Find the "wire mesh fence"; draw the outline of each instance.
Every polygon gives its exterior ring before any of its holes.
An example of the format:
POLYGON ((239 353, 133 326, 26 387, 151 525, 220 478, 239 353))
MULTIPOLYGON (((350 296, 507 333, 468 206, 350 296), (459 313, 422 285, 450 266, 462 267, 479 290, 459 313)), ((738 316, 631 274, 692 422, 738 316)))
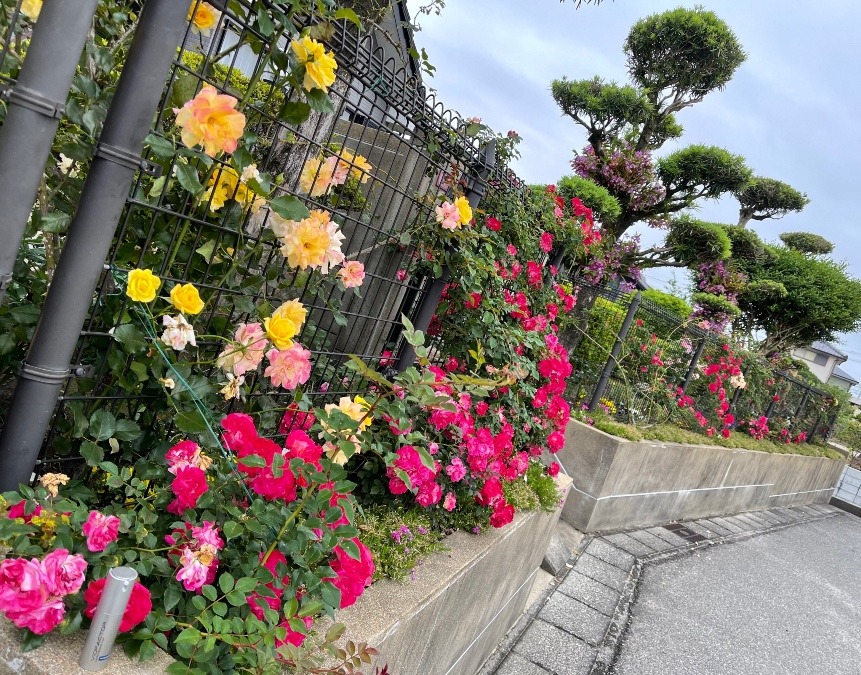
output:
MULTIPOLYGON (((313 355, 313 373, 303 389, 315 405, 363 392, 367 385, 345 366, 350 353, 381 369, 391 364, 401 345, 401 314, 412 315, 433 279, 405 274, 415 253, 410 232, 432 219, 437 195, 465 189, 483 157, 479 143, 465 132, 469 125, 423 90, 413 64, 388 57, 377 33, 361 33, 349 23, 338 24, 328 41, 338 60, 337 79, 328 92, 335 111, 313 110, 305 121, 292 122, 296 92, 275 82, 271 61, 290 47, 286 35, 263 33, 251 2, 229 2, 212 30, 202 34, 190 21, 182 47, 175 57, 147 142, 145 159, 154 170, 139 172, 134 182, 73 359, 75 376, 67 380, 41 456, 41 471, 77 460, 81 445, 94 437, 90 422, 95 412, 120 420, 133 420, 142 431, 127 434, 127 442, 141 448, 167 436, 174 419, 153 402, 165 397, 156 375, 136 360, 134 352, 146 349, 146 325, 123 293, 125 274, 131 268, 149 268, 166 283, 193 281, 207 299, 205 312, 195 321, 200 362, 213 363, 224 343, 206 336, 228 335, 232 327, 269 312, 286 300, 299 300, 309 312, 298 339, 313 355), (329 212, 345 237, 341 247, 347 259, 363 262, 366 276, 359 294, 289 266, 272 231, 270 209, 259 207, 226 161, 209 161, 170 140, 176 110, 207 85, 246 102, 246 137, 252 140, 248 154, 234 159, 274 178, 273 199, 299 197, 309 209, 329 212), (331 157, 347 164, 350 177, 332 190, 317 189, 331 157), (199 180, 197 198, 184 188, 199 180)), ((243 409, 261 412, 261 427, 276 431, 284 410, 296 397, 294 393, 264 391, 249 373, 243 409)), ((212 364, 193 374, 187 371, 172 393, 176 398, 206 395, 219 379, 212 364)), ((498 168, 491 173, 490 189, 518 189, 521 183, 511 174, 498 168)), ((39 241, 27 255, 31 266, 40 264, 45 252, 39 241)), ((112 436, 126 441, 121 429, 112 436)))
POLYGON ((728 411, 733 429, 765 417, 771 430, 782 433, 789 440, 828 438, 836 415, 836 402, 831 395, 777 369, 769 362, 750 353, 738 353, 741 375, 736 378, 725 378, 719 386, 705 374, 711 364, 718 364, 729 357, 729 347, 721 336, 706 330, 647 299, 634 303, 635 294, 615 288, 595 287, 575 281, 571 281, 588 308, 584 313, 570 343, 574 373, 568 395, 576 405, 601 409, 623 422, 648 425, 672 421, 684 425, 694 421, 684 410, 698 410, 703 417, 702 424, 720 430, 724 424, 720 420, 728 411), (716 395, 723 386, 728 410, 719 409, 721 402, 716 395), (630 330, 622 331, 626 316, 632 312, 630 330), (682 408, 678 402, 684 395, 692 400, 682 408), (606 383, 601 381, 601 374, 610 372, 606 383))

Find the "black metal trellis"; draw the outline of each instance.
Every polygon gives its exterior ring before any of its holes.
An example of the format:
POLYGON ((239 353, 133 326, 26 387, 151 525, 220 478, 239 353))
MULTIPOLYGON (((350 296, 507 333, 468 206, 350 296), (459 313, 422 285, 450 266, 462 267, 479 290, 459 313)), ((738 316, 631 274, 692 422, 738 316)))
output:
MULTIPOLYGON (((430 97, 409 69, 385 57, 369 35, 360 34, 350 23, 337 24, 329 43, 338 61, 337 79, 329 92, 336 114, 313 114, 298 126, 282 119, 283 103, 296 99, 293 91, 274 89, 271 77, 253 78, 267 49, 287 50, 287 38, 262 34, 251 2, 219 3, 220 23, 207 35, 194 33, 181 17, 185 33, 179 53, 170 55, 170 73, 149 131, 143 161, 166 168, 162 177, 143 171, 127 173, 120 223, 104 257, 105 267, 95 284, 95 295, 83 292, 88 308, 82 331, 74 328, 73 352, 53 349, 51 382, 34 387, 22 379, 23 390, 40 390, 41 417, 52 420, 44 441, 31 420, 27 431, 9 415, 6 447, 22 447, 25 433, 28 459, 41 446, 39 473, 80 461, 77 449, 87 437, 87 419, 97 412, 140 423, 140 435, 126 442, 141 448, 162 442, 173 424, 169 415, 149 415, 148 403, 165 395, 152 373, 142 372, 119 338, 137 329, 121 285, 128 267, 150 268, 166 283, 192 281, 202 291, 207 307, 194 324, 199 334, 229 335, 234 324, 258 319, 260 306, 273 309, 288 298, 301 300, 309 314, 298 340, 313 353, 312 378, 303 389, 316 404, 365 391, 366 384, 344 366, 350 353, 382 367, 400 351, 401 314, 414 317, 430 287, 430 278, 405 276, 415 253, 408 232, 418 224, 433 221, 433 200, 462 179, 472 185, 473 207, 488 186, 521 188, 515 176, 490 166, 476 140, 467 136, 465 122, 430 97), (343 253, 364 263, 366 276, 360 295, 313 283, 312 277, 287 266, 268 227, 266 209, 249 217, 229 205, 213 210, 211 199, 177 201, 172 185, 177 167, 197 160, 164 142, 175 109, 207 83, 246 102, 246 131, 254 136, 249 158, 260 170, 280 177, 276 195, 300 197, 310 208, 330 211, 344 234, 343 253), (367 180, 337 194, 307 195, 301 188, 300 173, 310 158, 335 154, 341 147, 363 156, 374 166, 367 180), (473 175, 472 167, 485 167, 490 177, 473 175), (79 377, 67 378, 70 363, 76 365, 79 377), (265 47, 259 51, 237 45, 251 42, 265 47), (236 254, 244 250, 259 251, 249 258, 236 254)), ((258 408, 284 409, 294 398, 291 392, 267 393, 249 377, 247 402, 258 408)), ((20 469, 8 479, 9 486, 29 478, 32 461, 17 454, 9 461, 20 469)), ((201 360, 213 359, 222 348, 219 342, 203 339, 198 342, 201 360)), ((223 156, 212 165, 214 173, 225 167, 223 156)), ((192 388, 202 382, 190 377, 192 388)), ((15 394, 24 402, 33 397, 15 394)))

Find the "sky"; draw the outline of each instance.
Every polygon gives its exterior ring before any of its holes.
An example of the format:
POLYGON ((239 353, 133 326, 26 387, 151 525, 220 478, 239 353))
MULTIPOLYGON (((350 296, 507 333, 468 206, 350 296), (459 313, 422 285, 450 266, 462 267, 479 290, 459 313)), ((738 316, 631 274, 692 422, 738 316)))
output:
MULTIPOLYGON (((813 231, 835 243, 834 258, 847 263, 850 274, 861 279, 861 228, 856 227, 859 162, 861 155, 861 89, 859 80, 861 5, 853 0, 779 0, 715 1, 702 0, 681 5, 692 9, 697 3, 718 14, 736 34, 748 56, 724 90, 710 93, 704 100, 676 115, 686 131, 679 141, 666 144, 657 155, 691 144, 715 145, 744 156, 756 175, 779 179, 806 193, 812 202, 803 211, 778 220, 754 221, 749 225, 765 240, 777 242, 780 232, 813 231)), ((576 10, 574 0, 447 0, 441 14, 415 17, 421 27, 415 42, 426 50, 437 71, 425 84, 437 91, 439 100, 466 117, 476 116, 499 133, 514 129, 524 138, 520 146, 522 157, 513 166, 520 177, 531 183, 553 183, 571 171, 570 159, 587 144, 583 130, 560 112, 549 91, 553 78, 585 79, 598 75, 607 80, 628 82, 622 45, 632 24, 643 17, 680 6, 679 0, 604 0, 599 6, 583 5, 576 10)), ((737 223, 738 204, 731 198, 702 202, 697 216, 708 221, 737 223)), ((842 368, 861 381, 861 333, 844 336, 835 345, 850 357, 842 368)), ((648 284, 663 289, 674 274, 682 286, 689 284, 686 273, 669 269, 646 270, 648 284)), ((407 4, 414 14, 419 5, 414 1, 407 4)), ((644 231, 644 242, 655 235, 644 231)))

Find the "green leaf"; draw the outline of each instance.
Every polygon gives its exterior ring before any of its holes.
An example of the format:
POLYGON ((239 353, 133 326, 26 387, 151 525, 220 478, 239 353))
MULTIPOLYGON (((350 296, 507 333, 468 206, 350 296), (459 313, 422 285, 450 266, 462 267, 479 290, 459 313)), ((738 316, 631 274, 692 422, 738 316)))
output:
POLYGON ((113 414, 105 410, 96 410, 89 419, 89 434, 97 441, 101 441, 109 439, 114 435, 117 425, 117 421, 113 414))
POLYGON ((419 454, 422 464, 431 471, 435 471, 435 463, 433 457, 429 453, 426 448, 421 446, 417 446, 416 448, 419 454))
POLYGON ((181 598, 181 592, 178 587, 170 583, 165 590, 162 601, 166 612, 169 612, 177 605, 181 598))
POLYGON ((173 157, 175 153, 175 146, 171 141, 153 134, 149 134, 144 141, 145 145, 149 147, 153 155, 161 159, 169 159, 173 157))
POLYGON ((48 636, 46 635, 37 635, 28 629, 24 629, 24 637, 21 649, 22 652, 27 652, 35 649, 42 645, 48 636))
POLYGON ((229 540, 238 536, 242 533, 242 526, 238 523, 234 521, 226 521, 222 528, 222 532, 227 540, 229 540))
POLYGON ((265 9, 262 7, 258 9, 257 18, 258 27, 261 34, 265 37, 271 36, 274 30, 274 25, 271 19, 265 9))
POLYGON ((266 466, 266 461, 262 456, 253 454, 242 457, 241 461, 242 465, 247 466, 253 468, 262 468, 266 466))
POLYGON ((247 593, 253 591, 256 587, 258 582, 254 579, 250 577, 243 577, 236 581, 235 589, 240 592, 247 593))
POLYGON ((362 24, 357 14, 352 9, 346 8, 341 8, 334 13, 333 18, 336 20, 341 19, 345 19, 353 23, 360 29, 362 28, 362 24))
POLYGON ((116 327, 113 331, 113 339, 122 344, 126 352, 132 354, 142 352, 147 346, 147 341, 144 335, 136 327, 131 324, 123 324, 116 327))
MULTIPOLYGON (((207 584, 202 587, 201 591, 203 596, 207 599, 211 601, 215 601, 218 596, 217 590, 214 586, 207 584)), ((203 603, 203 607, 205 607, 207 603, 203 603)))
POLYGON ((314 88, 310 91, 306 92, 306 99, 311 108, 316 111, 326 114, 331 114, 335 112, 335 110, 332 102, 328 95, 321 89, 314 88))
POLYGON ((203 186, 200 182, 197 169, 189 164, 179 162, 175 165, 176 169, 176 177, 183 188, 193 195, 196 195, 203 190, 203 186))
POLYGON ((284 219, 294 221, 299 221, 310 217, 310 212, 306 206, 300 200, 293 196, 284 195, 272 199, 269 204, 272 210, 284 219))
POLYGON ((207 432, 209 428, 207 423, 198 410, 194 409, 189 411, 183 411, 174 416, 173 420, 176 427, 181 431, 191 434, 199 434, 207 432))
POLYGON ((317 600, 313 600, 308 602, 302 606, 298 613, 299 617, 313 616, 317 614, 325 608, 323 603, 317 600))
POLYGON ((302 101, 286 101, 279 112, 279 119, 285 123, 297 126, 305 121, 309 118, 311 110, 311 106, 302 101))
POLYGON ((246 604, 246 594, 241 592, 237 590, 233 590, 226 595, 227 601, 233 606, 238 607, 246 604))
POLYGON ((228 572, 224 572, 219 578, 219 587, 223 593, 228 593, 234 589, 235 583, 235 578, 228 572))
POLYGON ((146 381, 149 377, 146 363, 134 361, 129 365, 130 370, 133 372, 137 379, 138 383, 146 381))
POLYGON ((79 451, 81 456, 86 460, 88 465, 92 466, 96 466, 104 460, 104 450, 96 444, 90 441, 84 441, 81 446, 79 451))
POLYGON ((340 607, 341 594, 340 591, 329 582, 324 582, 320 587, 320 594, 323 601, 328 606, 336 608, 340 607))
POLYGON ((141 434, 141 430, 138 424, 131 420, 121 419, 116 422, 116 429, 113 435, 116 439, 124 441, 131 441, 137 439, 141 434))
POLYGON ((39 308, 33 305, 23 305, 9 309, 9 313, 16 322, 21 324, 28 325, 35 324, 38 320, 40 313, 39 308))
POLYGON ((71 219, 70 215, 57 211, 41 215, 38 221, 38 226, 43 232, 50 233, 64 233, 67 229, 71 219))
POLYGON ((359 549, 355 542, 351 540, 343 540, 340 544, 345 553, 355 560, 360 560, 361 554, 359 549))
POLYGON ((203 244, 194 251, 202 256, 207 263, 209 263, 215 250, 215 242, 212 238, 203 244))

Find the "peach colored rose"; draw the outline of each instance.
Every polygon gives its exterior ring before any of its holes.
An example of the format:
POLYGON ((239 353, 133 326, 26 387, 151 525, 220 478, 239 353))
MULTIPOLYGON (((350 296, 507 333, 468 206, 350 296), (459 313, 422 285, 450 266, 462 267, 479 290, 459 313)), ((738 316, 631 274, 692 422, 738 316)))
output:
POLYGON ((180 109, 175 109, 177 126, 181 128, 181 140, 189 149, 199 145, 203 147, 205 154, 214 157, 222 151, 230 153, 234 152, 244 131, 246 119, 245 115, 235 109, 238 101, 235 97, 219 93, 212 85, 205 85, 198 94, 180 109))

